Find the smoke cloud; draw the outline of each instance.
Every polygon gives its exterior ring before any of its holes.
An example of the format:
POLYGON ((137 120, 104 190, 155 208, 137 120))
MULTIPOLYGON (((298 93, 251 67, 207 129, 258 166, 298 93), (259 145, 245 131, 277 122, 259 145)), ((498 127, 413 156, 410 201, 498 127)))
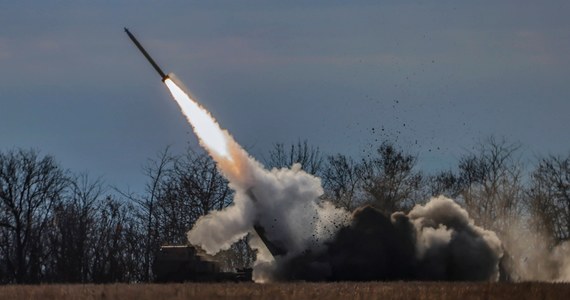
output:
POLYGON ((333 238, 325 242, 321 251, 306 251, 299 255, 279 258, 272 272, 273 280, 297 280, 320 281, 324 280, 341 281, 396 280, 489 280, 494 281, 499 278, 499 262, 503 253, 501 243, 494 233, 475 226, 465 210, 450 199, 443 197, 434 198, 424 206, 418 205, 407 215, 401 212, 395 213, 389 218, 371 206, 367 206, 357 209, 352 216, 350 224, 340 229, 333 238))
POLYGON ((501 261, 501 276, 503 280, 516 281, 551 281, 556 282, 561 281, 570 282, 570 242, 566 241, 558 244, 547 238, 549 235, 532 228, 529 224, 535 223, 524 219, 515 219, 509 221, 510 227, 506 229, 502 236, 505 251, 505 255, 501 261))
MULTIPOLYGON (((249 180, 229 183, 236 192, 233 205, 221 211, 216 211, 199 219, 187 236, 191 244, 198 245, 210 255, 226 249, 252 231, 255 225, 261 226, 269 239, 277 246, 292 254, 312 249, 316 250, 323 246, 323 242, 331 238, 338 229, 348 223, 351 215, 347 212, 319 199, 323 192, 319 178, 313 176, 301 170, 300 165, 295 165, 290 169, 275 169, 271 171, 265 170, 259 163, 248 157, 248 173, 249 180)), ((252 242, 252 246, 256 249, 263 248, 263 244, 252 242)))
POLYGON ((200 218, 188 235, 191 244, 199 246, 211 255, 227 248, 251 232, 250 246, 258 251, 254 269, 254 279, 259 282, 294 280, 320 281, 373 280, 497 280, 499 276, 499 262, 503 254, 501 242, 494 233, 474 225, 467 212, 452 200, 444 197, 433 198, 428 204, 415 206, 408 214, 398 212, 389 217, 370 206, 361 207, 351 214, 319 198, 323 192, 319 179, 301 170, 298 164, 289 169, 265 170, 259 163, 248 157, 248 182, 230 183, 236 192, 233 206, 200 218), (263 242, 252 230, 255 225, 260 225, 271 242, 284 250, 284 254, 273 257, 263 242))
POLYGON ((497 280, 499 273, 499 261, 503 255, 501 243, 494 233, 476 226, 465 211, 452 200, 444 197, 434 198, 424 206, 418 205, 407 214, 398 212, 389 217, 369 206, 358 209, 352 214, 321 199, 323 192, 320 179, 305 172, 296 164, 289 168, 267 170, 240 147, 226 130, 222 129, 213 117, 173 80, 171 73, 165 83, 199 138, 201 144, 213 158, 235 192, 234 204, 220 211, 215 211, 200 218, 188 233, 188 241, 212 255, 227 248, 251 232, 250 245, 257 253, 253 276, 259 282, 278 280, 304 280, 311 281, 334 280, 388 280, 403 279, 426 280, 497 280))

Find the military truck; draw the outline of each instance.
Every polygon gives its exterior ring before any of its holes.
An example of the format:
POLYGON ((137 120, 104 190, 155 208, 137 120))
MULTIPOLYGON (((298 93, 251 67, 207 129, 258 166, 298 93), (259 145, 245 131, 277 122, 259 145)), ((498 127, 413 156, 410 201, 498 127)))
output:
POLYGON ((187 281, 202 282, 213 282, 232 281, 236 282, 245 281, 252 281, 252 268, 237 269, 233 272, 223 271, 217 262, 210 257, 200 252, 194 247, 190 245, 166 245, 161 247, 153 266, 153 270, 156 282, 183 282, 187 281))

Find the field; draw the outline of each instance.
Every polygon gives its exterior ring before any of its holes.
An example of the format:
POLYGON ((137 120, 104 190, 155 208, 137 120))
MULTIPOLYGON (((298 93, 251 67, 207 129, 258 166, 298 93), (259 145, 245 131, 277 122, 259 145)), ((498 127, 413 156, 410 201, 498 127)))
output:
POLYGON ((464 283, 414 282, 360 282, 358 283, 287 283, 265 284, 243 283, 220 283, 204 284, 197 283, 175 284, 119 284, 97 285, 91 284, 83 285, 79 284, 69 285, 18 285, 0 286, 0 299, 142 299, 212 299, 227 298, 252 299, 401 299, 515 299, 570 299, 570 284, 564 283, 540 283, 536 282, 520 283, 464 283))

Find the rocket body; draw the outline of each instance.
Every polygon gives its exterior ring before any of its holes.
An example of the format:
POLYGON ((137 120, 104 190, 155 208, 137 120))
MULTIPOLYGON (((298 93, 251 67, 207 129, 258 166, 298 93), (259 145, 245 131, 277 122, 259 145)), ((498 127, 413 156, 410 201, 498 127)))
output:
POLYGON ((124 28, 126 33, 133 42, 135 45, 141 52, 161 77, 161 80, 164 82, 168 77, 161 69, 148 53, 138 41, 130 31, 126 28, 124 28))

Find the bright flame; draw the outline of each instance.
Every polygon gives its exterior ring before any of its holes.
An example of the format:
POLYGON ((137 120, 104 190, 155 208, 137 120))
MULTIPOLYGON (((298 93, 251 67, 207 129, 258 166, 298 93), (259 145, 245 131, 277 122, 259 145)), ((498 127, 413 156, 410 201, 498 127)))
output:
POLYGON ((227 137, 224 132, 211 114, 191 98, 177 85, 169 78, 164 81, 176 101, 202 143, 207 149, 224 158, 231 160, 231 156, 228 147, 227 137))

